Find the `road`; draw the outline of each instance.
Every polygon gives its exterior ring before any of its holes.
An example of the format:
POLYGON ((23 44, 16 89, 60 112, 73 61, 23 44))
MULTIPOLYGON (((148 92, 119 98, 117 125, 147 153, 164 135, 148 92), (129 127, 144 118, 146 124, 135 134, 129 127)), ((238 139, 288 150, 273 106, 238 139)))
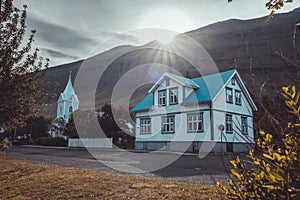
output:
POLYGON ((180 182, 185 182, 206 185, 214 185, 217 180, 225 184, 228 178, 227 171, 228 173, 229 160, 234 158, 234 156, 230 154, 210 154, 200 160, 197 154, 187 154, 181 155, 175 152, 158 152, 152 153, 133 151, 129 152, 113 149, 93 149, 91 152, 85 149, 67 148, 44 147, 24 146, 12 146, 4 155, 4 157, 24 160, 36 163, 55 165, 66 167, 71 167, 123 174, 130 174, 138 176, 160 178, 180 182), (177 160, 169 165, 157 170, 149 172, 140 172, 139 169, 148 170, 164 164, 169 160, 177 160))

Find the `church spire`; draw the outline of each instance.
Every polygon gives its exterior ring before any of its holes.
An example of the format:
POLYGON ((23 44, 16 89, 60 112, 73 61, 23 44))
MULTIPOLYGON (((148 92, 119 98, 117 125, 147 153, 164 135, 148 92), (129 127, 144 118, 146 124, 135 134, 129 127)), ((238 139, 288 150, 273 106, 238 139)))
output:
POLYGON ((75 92, 73 88, 72 81, 72 76, 71 78, 72 74, 72 71, 69 71, 69 78, 66 86, 63 92, 64 95, 67 100, 71 95, 75 95, 75 92))
POLYGON ((57 102, 58 103, 57 118, 63 117, 67 122, 68 120, 71 112, 72 112, 78 109, 79 101, 72 84, 72 73, 70 70, 68 81, 64 90, 60 95, 60 96, 57 102))

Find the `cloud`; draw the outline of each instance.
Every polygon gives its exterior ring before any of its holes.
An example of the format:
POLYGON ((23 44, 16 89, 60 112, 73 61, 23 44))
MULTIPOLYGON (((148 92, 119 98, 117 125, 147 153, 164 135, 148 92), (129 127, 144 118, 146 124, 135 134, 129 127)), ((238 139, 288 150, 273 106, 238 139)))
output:
POLYGON ((80 48, 91 47, 95 45, 98 41, 94 39, 85 36, 84 33, 79 33, 79 31, 68 28, 67 27, 56 24, 50 23, 49 22, 38 19, 33 16, 31 16, 29 21, 28 22, 29 26, 32 28, 37 29, 37 37, 53 46, 62 48, 63 49, 75 49, 80 48))
POLYGON ((59 58, 67 58, 76 60, 81 58, 80 57, 66 54, 59 51, 57 51, 49 49, 41 48, 43 49, 40 49, 44 54, 50 56, 48 57, 59 58))
POLYGON ((113 37, 119 40, 126 41, 133 43, 138 43, 139 41, 137 37, 132 34, 126 33, 119 33, 111 31, 103 30, 101 32, 103 36, 108 37, 113 37))

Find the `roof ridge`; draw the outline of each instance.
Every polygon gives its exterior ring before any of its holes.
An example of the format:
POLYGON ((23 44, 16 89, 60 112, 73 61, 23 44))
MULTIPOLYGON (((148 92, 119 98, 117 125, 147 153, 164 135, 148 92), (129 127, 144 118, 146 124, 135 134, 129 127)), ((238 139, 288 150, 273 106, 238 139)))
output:
POLYGON ((238 71, 235 69, 229 69, 231 70, 221 71, 223 72, 218 72, 210 74, 203 76, 197 77, 190 80, 194 80, 206 77, 212 76, 218 74, 229 73, 231 71, 238 71))

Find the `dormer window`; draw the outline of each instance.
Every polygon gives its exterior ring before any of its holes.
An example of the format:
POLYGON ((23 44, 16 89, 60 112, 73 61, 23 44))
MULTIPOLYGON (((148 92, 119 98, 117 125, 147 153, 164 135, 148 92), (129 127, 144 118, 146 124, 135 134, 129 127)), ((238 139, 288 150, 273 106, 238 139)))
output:
POLYGON ((235 85, 235 79, 233 77, 231 80, 231 84, 234 85, 235 85))
POLYGON ((178 104, 178 88, 172 88, 169 90, 170 104, 170 105, 177 104, 178 104))
POLYGON ((161 106, 165 106, 166 104, 166 90, 160 90, 162 91, 158 91, 158 105, 161 106))

